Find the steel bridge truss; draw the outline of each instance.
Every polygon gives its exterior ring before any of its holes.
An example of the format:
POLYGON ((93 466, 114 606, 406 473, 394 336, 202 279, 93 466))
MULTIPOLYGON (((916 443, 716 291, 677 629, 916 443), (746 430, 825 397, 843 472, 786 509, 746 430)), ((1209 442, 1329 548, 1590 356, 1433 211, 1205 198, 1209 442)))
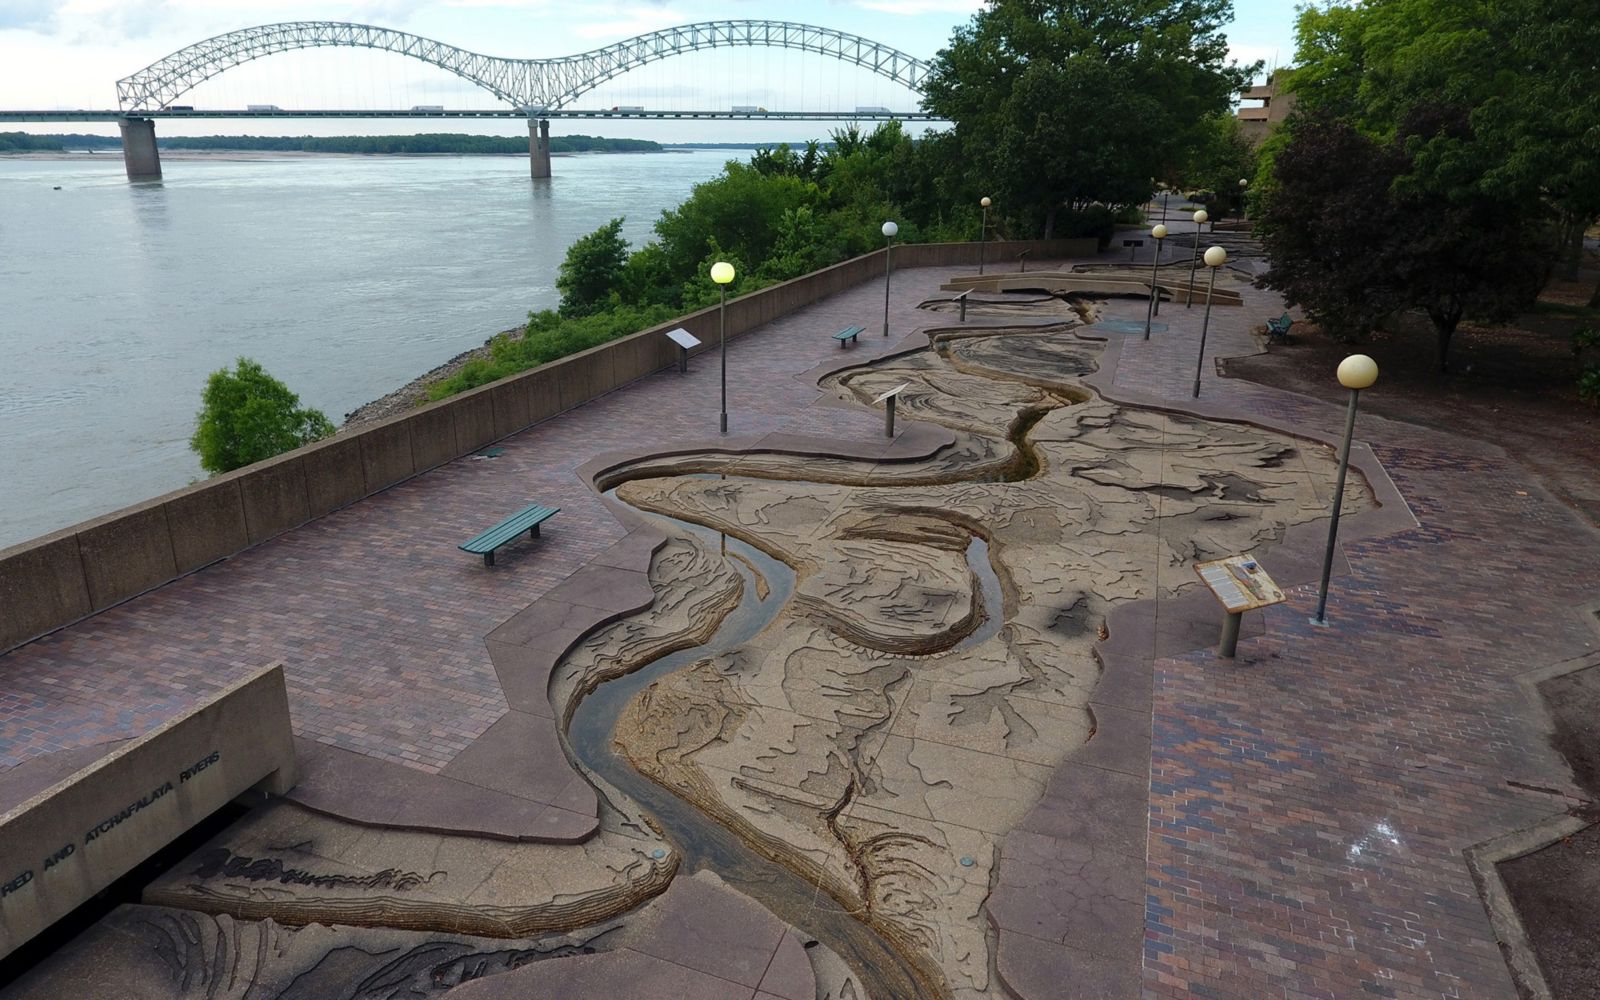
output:
POLYGON ((345 22, 286 22, 239 29, 181 49, 116 83, 120 108, 127 114, 160 110, 197 85, 237 65, 280 52, 319 47, 359 47, 399 53, 435 65, 476 84, 530 117, 560 108, 601 83, 647 63, 683 53, 713 48, 762 46, 795 49, 824 55, 865 68, 919 93, 929 69, 928 63, 866 38, 813 25, 765 20, 727 20, 696 23, 655 31, 585 53, 549 59, 506 59, 467 51, 433 40, 386 28, 345 22))

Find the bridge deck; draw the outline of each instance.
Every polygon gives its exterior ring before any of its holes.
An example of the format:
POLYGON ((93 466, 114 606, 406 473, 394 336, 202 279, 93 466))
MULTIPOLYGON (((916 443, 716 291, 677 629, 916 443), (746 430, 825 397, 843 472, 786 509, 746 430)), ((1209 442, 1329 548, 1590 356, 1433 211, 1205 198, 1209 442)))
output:
POLYGON ((532 113, 519 109, 453 109, 431 110, 395 109, 309 109, 258 111, 238 109, 164 110, 127 112, 115 109, 35 110, 0 110, 0 122, 114 121, 129 117, 156 119, 319 119, 338 118, 361 119, 460 119, 483 118, 518 119, 685 119, 862 121, 875 120, 943 121, 939 117, 920 111, 755 111, 690 110, 682 111, 657 110, 630 111, 566 109, 542 110, 532 113))

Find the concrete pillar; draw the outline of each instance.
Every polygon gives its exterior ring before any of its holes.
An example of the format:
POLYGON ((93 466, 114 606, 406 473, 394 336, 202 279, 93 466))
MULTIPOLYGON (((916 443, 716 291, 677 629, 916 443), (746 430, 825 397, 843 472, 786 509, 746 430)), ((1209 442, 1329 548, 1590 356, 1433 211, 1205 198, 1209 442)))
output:
POLYGON ((547 119, 533 119, 528 120, 529 134, 530 164, 531 176, 535 179, 552 177, 550 152, 549 123, 547 119))
POLYGON ((161 179, 162 173, 156 143, 153 119, 124 118, 119 120, 127 177, 133 181, 161 179))

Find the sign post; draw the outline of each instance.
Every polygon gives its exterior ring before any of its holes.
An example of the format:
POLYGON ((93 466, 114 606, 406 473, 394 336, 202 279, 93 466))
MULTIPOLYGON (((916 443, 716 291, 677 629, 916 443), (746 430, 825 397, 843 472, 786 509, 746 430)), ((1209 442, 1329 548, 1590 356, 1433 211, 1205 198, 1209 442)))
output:
POLYGON ((1281 590, 1250 554, 1242 554, 1196 564, 1194 569, 1226 612, 1217 653, 1217 657, 1232 659, 1235 655, 1243 613, 1284 602, 1286 598, 1281 590))
POLYGON ((689 351, 693 348, 700 346, 701 341, 681 327, 666 331, 665 335, 676 344, 679 350, 679 367, 680 373, 687 373, 689 351))
POLYGON ((873 400, 873 404, 882 403, 886 404, 886 436, 891 438, 895 436, 895 424, 896 402, 899 394, 911 384, 909 382, 905 382, 885 392, 873 400))

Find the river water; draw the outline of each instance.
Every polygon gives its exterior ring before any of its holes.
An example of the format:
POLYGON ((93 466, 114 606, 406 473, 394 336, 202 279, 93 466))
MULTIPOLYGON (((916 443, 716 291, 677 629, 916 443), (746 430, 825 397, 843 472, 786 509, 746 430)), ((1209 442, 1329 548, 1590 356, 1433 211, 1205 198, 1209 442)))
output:
POLYGON ((58 160, 0 158, 0 548, 81 521, 204 478, 187 445, 206 375, 242 355, 251 357, 337 423, 350 412, 556 301, 555 272, 570 243, 616 215, 626 216, 624 235, 638 245, 663 208, 675 206, 737 150, 556 157, 553 182, 531 182, 525 157, 305 157, 262 159, 165 159, 162 183, 129 185, 117 153, 58 160))

